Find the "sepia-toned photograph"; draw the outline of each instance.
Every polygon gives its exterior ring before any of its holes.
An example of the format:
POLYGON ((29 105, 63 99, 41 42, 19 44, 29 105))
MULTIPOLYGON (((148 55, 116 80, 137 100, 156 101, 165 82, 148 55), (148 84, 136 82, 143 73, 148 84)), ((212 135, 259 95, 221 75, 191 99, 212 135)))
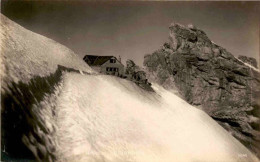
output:
POLYGON ((136 1, 94 0, 54 0, 1 0, 0 37, 1 119, 1 162, 33 162, 37 161, 50 162, 260 162, 260 41, 260 2, 256 1, 136 1))

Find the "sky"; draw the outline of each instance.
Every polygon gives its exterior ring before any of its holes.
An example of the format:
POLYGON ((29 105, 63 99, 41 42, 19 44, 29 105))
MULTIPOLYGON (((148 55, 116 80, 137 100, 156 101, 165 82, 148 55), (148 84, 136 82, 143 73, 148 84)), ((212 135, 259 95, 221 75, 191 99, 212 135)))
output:
POLYGON ((69 1, 22 1, 7 1, 5 0, 1 2, 1 12, 9 18, 24 27, 30 30, 55 40, 71 49, 82 58, 87 54, 94 55, 108 55, 121 56, 123 62, 127 59, 133 59, 138 65, 142 66, 143 62, 143 58, 145 54, 150 54, 161 47, 163 43, 168 41, 169 33, 169 25, 173 22, 177 22, 185 25, 192 24, 206 32, 209 38, 217 44, 225 48, 235 56, 244 55, 256 58, 259 62, 259 57, 260 3, 258 2, 173 2, 162 2, 112 1, 108 2, 100 1, 69 1))

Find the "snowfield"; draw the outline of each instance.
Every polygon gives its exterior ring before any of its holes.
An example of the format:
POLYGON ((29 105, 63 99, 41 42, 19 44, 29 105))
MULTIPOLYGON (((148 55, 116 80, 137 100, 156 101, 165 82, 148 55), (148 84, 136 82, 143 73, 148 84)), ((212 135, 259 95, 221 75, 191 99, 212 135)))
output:
POLYGON ((55 72, 57 65, 62 65, 71 68, 82 70, 86 72, 92 72, 92 69, 81 59, 72 51, 66 47, 54 41, 39 34, 32 32, 13 22, 3 15, 1 14, 0 32, 1 52, 1 56, 0 60, 6 65, 4 67, 1 63, 1 72, 0 74, 1 78, 7 78, 11 80, 16 82, 21 81, 26 82, 30 79, 36 76, 40 76, 43 77, 55 72), (9 77, 5 77, 6 74, 9 77))
POLYGON ((158 86, 153 86, 157 93, 150 93, 143 90, 138 87, 133 83, 129 81, 110 76, 101 75, 95 76, 72 73, 65 75, 65 80, 64 87, 58 100, 57 111, 57 126, 58 128, 56 136, 58 147, 57 153, 59 161, 135 161, 144 162, 159 161, 163 162, 182 161, 205 161, 210 162, 217 161, 221 162, 226 161, 257 161, 256 157, 205 113, 189 105, 183 100, 171 93, 158 86))
MULTIPOLYGON (((12 113, 22 112, 24 116, 19 116, 22 122, 30 125, 30 130, 24 131, 19 128, 19 138, 23 139, 24 144, 32 151, 38 160, 44 159, 61 161, 90 162, 94 161, 117 162, 183 162, 195 161, 214 162, 259 161, 254 155, 204 112, 193 107, 177 96, 153 83, 154 92, 147 92, 128 80, 106 75, 94 75, 92 70, 86 63, 70 50, 54 41, 32 32, 24 28, 1 15, 1 28, 0 32, 1 42, 1 73, 2 85, 1 89, 2 95, 10 96, 8 101, 12 102, 17 106, 12 108, 4 105, 3 112, 8 112, 10 116, 15 118, 12 113), (55 75, 50 75, 57 70, 58 65, 79 70, 81 73, 71 72, 61 72, 57 71, 55 75), (49 88, 49 83, 58 87, 49 88), (18 85, 23 88, 27 92, 22 92, 18 85), (8 86, 13 91, 7 92, 8 86), (42 94, 37 87, 42 87, 42 94), (90 73, 84 75, 82 71, 90 73), (23 103, 16 99, 24 100, 23 103), (53 88, 54 92, 48 90, 53 88), (17 97, 12 94, 21 95, 17 97), (40 77, 33 80, 36 76, 40 77), (22 84, 13 84, 18 82, 22 84)), ((9 150, 16 150, 18 144, 9 145, 9 150)), ((14 132, 15 128, 4 130, 14 132)), ((4 123, 6 129, 9 123, 4 123)))

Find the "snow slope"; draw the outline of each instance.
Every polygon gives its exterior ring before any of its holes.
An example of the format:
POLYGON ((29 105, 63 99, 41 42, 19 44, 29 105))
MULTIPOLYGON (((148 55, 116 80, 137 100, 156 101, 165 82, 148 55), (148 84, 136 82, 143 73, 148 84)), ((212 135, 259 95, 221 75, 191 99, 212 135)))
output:
POLYGON ((3 15, 1 14, 0 30, 1 50, 1 61, 5 65, 1 64, 1 72, 0 74, 1 78, 8 76, 9 79, 16 82, 20 80, 26 82, 30 79, 36 76, 46 76, 53 72, 57 69, 57 65, 61 65, 72 68, 88 72, 92 71, 86 63, 81 59, 72 51, 66 47, 50 39, 36 33, 32 32, 13 22, 3 15))
POLYGON ((57 131, 55 137, 57 145, 57 158, 61 161, 135 161, 146 162, 159 161, 163 162, 182 161, 206 161, 210 162, 217 161, 259 161, 247 149, 205 113, 191 106, 175 95, 165 90, 158 86, 154 86, 156 93, 145 92, 129 81, 110 76, 101 75, 97 76, 85 75, 70 73, 65 76, 63 89, 58 100, 57 109, 57 131))
POLYGON ((0 32, 1 42, 1 73, 2 81, 1 108, 2 122, 2 134, 5 127, 4 141, 2 140, 6 146, 8 156, 15 155, 22 156, 25 150, 20 141, 22 140, 26 147, 30 149, 38 160, 47 161, 112 161, 131 161, 148 162, 159 161, 164 162, 171 161, 223 161, 227 162, 238 161, 258 161, 258 159, 253 155, 241 144, 207 115, 203 112, 191 106, 175 95, 163 89, 159 86, 154 85, 155 93, 145 91, 129 81, 111 76, 99 75, 92 75, 92 70, 70 50, 54 41, 27 30, 1 15, 1 28, 0 32), (57 69, 58 65, 88 72, 88 76, 73 72, 67 72, 57 69), (11 91, 6 91, 9 87, 11 91))
POLYGON ((1 87, 1 160, 6 161, 16 161, 17 159, 27 161, 34 158, 39 160, 46 161, 50 159, 54 159, 54 155, 50 154, 55 150, 49 135, 53 133, 52 125, 48 125, 50 118, 55 118, 52 114, 55 108, 56 99, 58 94, 59 88, 62 84, 62 75, 64 72, 64 67, 84 71, 88 73, 92 73, 91 68, 80 58, 72 51, 64 46, 50 39, 26 29, 0 14, 0 48, 1 52, 0 61, 1 65, 0 69, 1 87))

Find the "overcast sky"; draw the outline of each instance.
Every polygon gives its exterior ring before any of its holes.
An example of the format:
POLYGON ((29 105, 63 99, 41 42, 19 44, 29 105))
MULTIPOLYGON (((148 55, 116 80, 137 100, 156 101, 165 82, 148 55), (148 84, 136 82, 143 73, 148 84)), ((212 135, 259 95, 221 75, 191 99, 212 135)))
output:
POLYGON ((186 25, 191 23, 206 32, 210 39, 219 45, 225 48, 236 56, 243 55, 254 57, 259 61, 259 40, 260 2, 82 2, 78 1, 70 2, 66 1, 52 2, 51 1, 45 2, 20 2, 2 1, 1 8, 4 15, 28 29, 53 39, 75 51, 82 59, 85 54, 100 55, 120 55, 124 61, 127 59, 133 59, 137 64, 142 65, 144 55, 159 49, 162 44, 168 40, 169 31, 168 28, 173 21, 186 25))

